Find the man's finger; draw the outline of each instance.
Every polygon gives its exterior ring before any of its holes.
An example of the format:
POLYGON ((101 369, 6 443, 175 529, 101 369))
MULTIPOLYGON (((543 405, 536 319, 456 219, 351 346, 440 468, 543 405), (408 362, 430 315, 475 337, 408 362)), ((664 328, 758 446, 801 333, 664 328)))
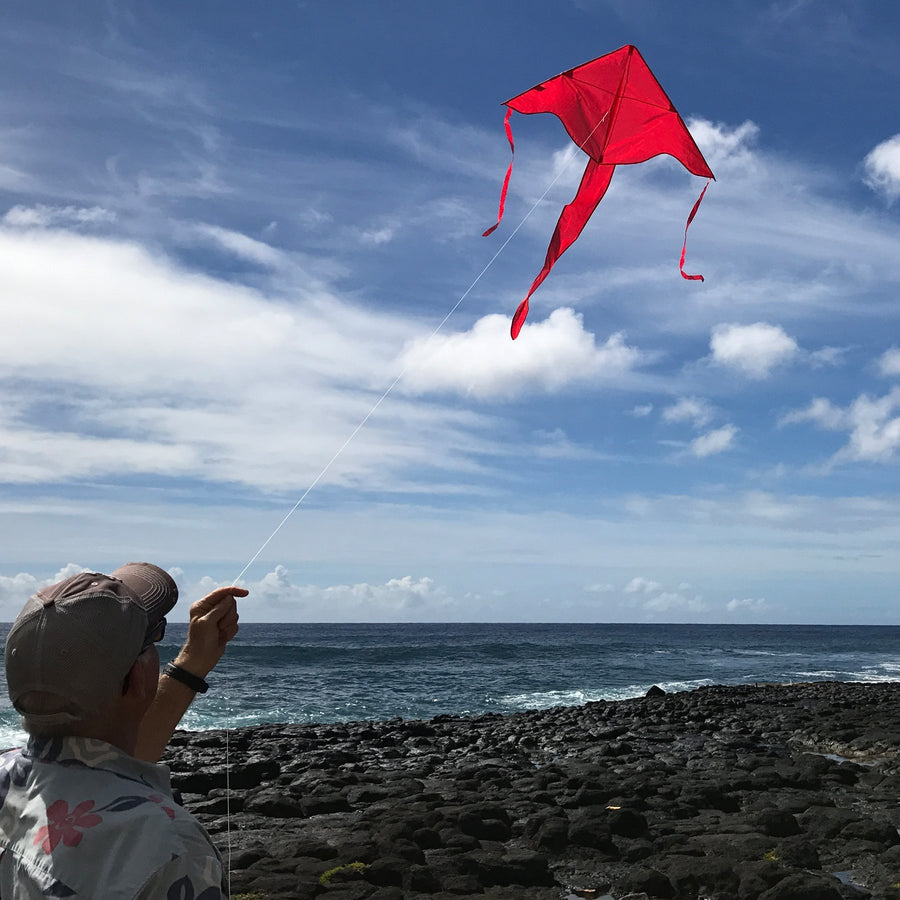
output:
POLYGON ((206 622, 217 623, 221 624, 228 616, 236 614, 236 601, 234 597, 226 596, 215 605, 200 614, 192 618, 206 622))
POLYGON ((247 589, 235 586, 229 586, 216 589, 201 599, 192 604, 190 611, 192 616, 202 616, 212 609, 219 605, 223 599, 229 598, 244 597, 250 593, 247 589))

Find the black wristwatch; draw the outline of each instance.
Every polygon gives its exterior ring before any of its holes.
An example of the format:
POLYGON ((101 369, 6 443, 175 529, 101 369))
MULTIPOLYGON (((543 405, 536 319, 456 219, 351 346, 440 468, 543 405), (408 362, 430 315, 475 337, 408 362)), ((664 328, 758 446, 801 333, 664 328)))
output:
POLYGON ((181 683, 197 693, 206 693, 209 688, 208 683, 203 679, 190 673, 173 663, 167 663, 163 669, 163 674, 168 676, 181 683))

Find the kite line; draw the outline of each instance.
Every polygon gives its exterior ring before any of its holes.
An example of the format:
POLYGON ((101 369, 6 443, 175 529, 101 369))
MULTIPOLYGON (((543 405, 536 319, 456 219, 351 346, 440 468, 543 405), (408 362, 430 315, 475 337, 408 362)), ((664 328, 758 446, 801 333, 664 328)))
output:
MULTIPOLYGON (((395 387, 414 366, 414 362, 408 362, 397 375, 311 483, 247 563, 232 583, 236 584, 245 574, 304 501, 362 429, 395 387)), ((426 350, 466 298, 476 286, 489 269, 570 166, 572 160, 570 157, 560 169, 543 193, 527 212, 472 282, 429 335, 425 342, 426 350)), ((593 134, 605 122, 608 112, 598 122, 580 147, 581 150, 593 134)))
MULTIPOLYGON (((400 371, 310 484, 284 516, 242 569, 232 584, 237 584, 303 503, 308 496, 352 442, 396 386, 415 365, 411 360, 400 371)), ((561 166, 559 171, 471 283, 437 325, 425 341, 426 350, 447 322, 475 287, 563 175, 569 168, 573 160, 574 155, 561 166)), ((231 729, 229 725, 225 730, 226 809, 227 847, 227 876, 229 895, 231 891, 231 861, 232 853, 231 830, 230 746, 229 737, 231 729)), ((609 114, 608 109, 578 148, 582 150, 597 129, 601 127, 609 114)), ((506 193, 504 189, 503 201, 506 193)))

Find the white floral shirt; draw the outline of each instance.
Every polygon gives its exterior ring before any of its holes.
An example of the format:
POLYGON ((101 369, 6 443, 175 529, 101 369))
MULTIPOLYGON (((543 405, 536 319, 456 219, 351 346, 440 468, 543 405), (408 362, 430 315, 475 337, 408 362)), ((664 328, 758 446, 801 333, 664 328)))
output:
POLYGON ((139 761, 105 742, 77 737, 29 740, 27 747, 0 755, 0 900, 36 900, 51 897, 84 900, 219 900, 227 896, 221 858, 202 826, 173 800, 168 767, 139 761))

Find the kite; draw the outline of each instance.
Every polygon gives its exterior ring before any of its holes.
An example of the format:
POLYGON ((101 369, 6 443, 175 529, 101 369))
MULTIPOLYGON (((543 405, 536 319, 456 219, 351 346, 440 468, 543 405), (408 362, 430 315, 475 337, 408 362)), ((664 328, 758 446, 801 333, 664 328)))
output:
MULTIPOLYGON (((573 200, 563 208, 548 248, 544 264, 513 317, 510 336, 516 339, 528 313, 529 299, 544 280, 555 262, 577 238, 606 192, 616 165, 641 163, 661 154, 669 154, 683 164, 690 173, 709 178, 687 219, 679 268, 684 279, 703 281, 703 275, 690 275, 684 272, 687 231, 696 214, 713 174, 679 114, 635 46, 625 45, 617 50, 558 75, 505 102, 507 109, 504 124, 512 153, 514 149, 510 118, 513 111, 529 114, 550 112, 557 116, 572 139, 589 157, 579 188, 573 200)), ((483 233, 490 235, 502 220, 512 166, 511 160, 502 186, 497 223, 483 233)))

